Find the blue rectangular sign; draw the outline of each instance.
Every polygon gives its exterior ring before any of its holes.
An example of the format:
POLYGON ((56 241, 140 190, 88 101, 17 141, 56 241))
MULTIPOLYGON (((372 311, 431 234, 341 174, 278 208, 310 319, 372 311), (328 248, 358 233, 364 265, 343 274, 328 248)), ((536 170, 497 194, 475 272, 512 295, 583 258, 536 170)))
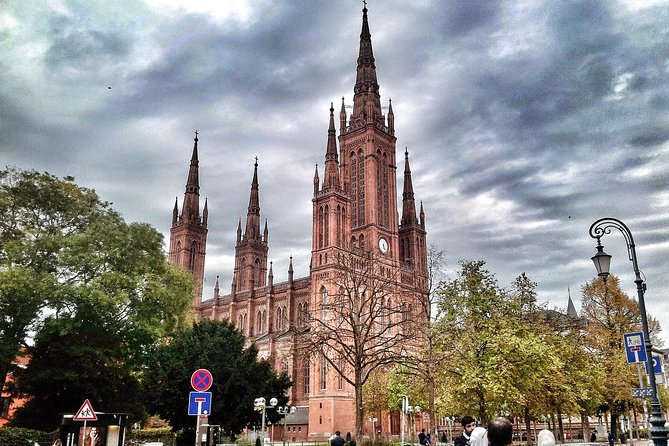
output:
POLYGON ((203 415, 209 415, 211 412, 211 392, 189 392, 189 402, 188 415, 192 415, 196 416, 203 415))
POLYGON ((624 343, 626 351, 627 359, 627 363, 646 362, 647 358, 645 347, 643 332, 636 332, 634 333, 630 333, 624 334, 624 343))
MULTIPOLYGON (((662 371, 661 356, 656 355, 652 355, 652 362, 653 372, 656 376, 662 374, 662 371)), ((647 374, 650 374, 650 369, 648 361, 646 364, 646 370, 647 374)))

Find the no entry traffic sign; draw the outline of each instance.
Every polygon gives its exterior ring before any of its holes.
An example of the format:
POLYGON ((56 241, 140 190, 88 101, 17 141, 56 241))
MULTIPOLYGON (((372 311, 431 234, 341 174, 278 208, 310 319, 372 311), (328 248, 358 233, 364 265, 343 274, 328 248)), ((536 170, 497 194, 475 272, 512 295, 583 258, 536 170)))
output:
POLYGON ((194 390, 201 392, 207 391, 211 386, 213 382, 213 378, 211 373, 205 369, 198 369, 192 374, 191 379, 191 384, 194 390))

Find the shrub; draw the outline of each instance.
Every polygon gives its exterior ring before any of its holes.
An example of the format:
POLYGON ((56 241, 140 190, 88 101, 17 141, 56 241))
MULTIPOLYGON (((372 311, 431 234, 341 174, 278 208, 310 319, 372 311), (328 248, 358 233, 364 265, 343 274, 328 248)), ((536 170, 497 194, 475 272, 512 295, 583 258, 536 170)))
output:
POLYGON ((5 428, 0 428, 0 446, 33 446, 36 441, 53 438, 51 433, 31 429, 10 427, 5 428))

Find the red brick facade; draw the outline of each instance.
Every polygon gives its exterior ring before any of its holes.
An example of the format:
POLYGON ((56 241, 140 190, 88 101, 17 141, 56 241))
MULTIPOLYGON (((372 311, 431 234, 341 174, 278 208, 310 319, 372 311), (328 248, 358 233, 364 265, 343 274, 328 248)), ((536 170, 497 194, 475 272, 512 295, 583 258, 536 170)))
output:
MULTIPOLYGON (((218 278, 211 298, 202 300, 207 224, 207 204, 200 217, 197 140, 196 136, 182 211, 175 205, 172 223, 169 260, 194 273, 197 285, 194 307, 199 318, 229 319, 258 346, 261 357, 271 361, 277 371, 286 371, 293 380, 289 402, 302 408, 302 421, 292 425, 289 417, 288 438, 316 440, 327 438, 337 429, 343 433, 355 431, 354 390, 320 358, 306 358, 295 350, 299 336, 308 336, 308 314, 314 315, 324 299, 337 294, 331 279, 336 275, 336 260, 345 247, 351 246, 372 253, 376 269, 395 279, 391 299, 417 311, 419 301, 427 293, 427 264, 425 219, 422 204, 417 218, 408 154, 404 152, 404 173, 401 220, 398 221, 397 162, 394 112, 389 101, 386 116, 381 105, 366 8, 363 12, 363 20, 352 111, 348 115, 343 99, 339 116, 339 136, 336 131, 334 108, 331 104, 322 182, 317 169, 314 177, 311 273, 308 277, 294 279, 291 259, 287 282, 274 284, 271 264, 267 264, 269 244, 267 222, 261 232, 257 159, 255 163, 245 228, 239 221, 235 254, 235 264, 230 294, 221 295, 218 278)), ((394 424, 387 413, 379 422, 386 435, 394 424)))

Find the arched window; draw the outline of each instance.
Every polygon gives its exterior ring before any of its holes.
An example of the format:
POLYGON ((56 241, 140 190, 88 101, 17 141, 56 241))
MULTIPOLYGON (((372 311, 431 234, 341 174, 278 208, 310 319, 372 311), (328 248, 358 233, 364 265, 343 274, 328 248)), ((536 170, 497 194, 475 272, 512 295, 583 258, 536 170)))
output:
POLYGON ((345 363, 344 365, 344 358, 342 354, 341 356, 340 354, 338 363, 339 365, 339 372, 337 380, 338 382, 338 390, 343 390, 344 381, 343 376, 345 363))
POLYGON ((267 313, 265 309, 262 310, 261 323, 261 333, 266 333, 267 331, 267 313))
POLYGON ((324 246, 329 246, 329 207, 327 204, 324 209, 324 246))
POLYGON ((181 257, 182 246, 180 241, 178 241, 176 247, 175 256, 177 265, 182 266, 183 264, 181 257))
POLYGON ((324 210, 322 206, 320 206, 318 212, 318 247, 320 248, 324 247, 324 210))
POLYGON ((257 312, 256 323, 256 333, 257 335, 262 334, 262 314, 260 310, 257 312))
POLYGON ((309 394, 310 392, 310 362, 309 358, 305 358, 303 363, 304 373, 304 379, 303 386, 304 394, 305 396, 309 394))
POLYGON ((188 269, 192 271, 194 271, 196 266, 196 261, 198 249, 198 245, 194 240, 191 244, 189 254, 189 258, 188 269))
POLYGON ((382 195, 383 201, 383 211, 382 218, 380 224, 386 227, 389 227, 389 212, 390 214, 389 205, 389 179, 388 181, 389 173, 389 163, 387 157, 387 155, 384 151, 382 159, 382 185, 383 191, 382 195))
POLYGON ((261 270, 260 265, 260 261, 257 257, 254 262, 253 279, 253 287, 258 286, 263 282, 260 280, 261 270))
POLYGON ((298 305, 297 318, 297 325, 298 327, 302 326, 303 316, 303 310, 302 303, 299 303, 298 305))
POLYGON ((358 214, 357 219, 357 225, 361 226, 365 224, 365 180, 364 157, 362 150, 360 149, 358 153, 358 173, 358 183, 357 198, 354 194, 354 201, 358 200, 357 201, 357 210, 358 214))
POLYGON ((343 323, 345 316, 345 291, 343 286, 339 288, 337 299, 338 297, 338 312, 339 314, 338 321, 340 324, 343 323))
POLYGON ((278 307, 276 310, 276 317, 275 322, 276 330, 283 330, 283 326, 282 307, 278 307))
POLYGON ((361 234, 359 237, 359 246, 360 248, 364 248, 365 246, 365 239, 364 234, 361 234))
POLYGON ((288 359, 284 358, 283 358, 281 362, 281 365, 280 370, 282 373, 289 374, 289 364, 288 359))
POLYGON ((323 322, 326 318, 327 312, 327 291, 324 286, 322 286, 320 292, 321 300, 322 318, 323 322))
POLYGON ((357 220, 357 209, 358 203, 356 199, 357 195, 358 187, 357 162, 355 154, 351 152, 350 159, 351 157, 350 168, 351 196, 353 199, 351 202, 351 207, 352 211, 351 216, 351 223, 352 227, 356 227, 358 223, 357 220))
POLYGON ((326 389, 327 379, 327 362, 324 354, 321 354, 320 367, 320 390, 324 390, 326 389))

